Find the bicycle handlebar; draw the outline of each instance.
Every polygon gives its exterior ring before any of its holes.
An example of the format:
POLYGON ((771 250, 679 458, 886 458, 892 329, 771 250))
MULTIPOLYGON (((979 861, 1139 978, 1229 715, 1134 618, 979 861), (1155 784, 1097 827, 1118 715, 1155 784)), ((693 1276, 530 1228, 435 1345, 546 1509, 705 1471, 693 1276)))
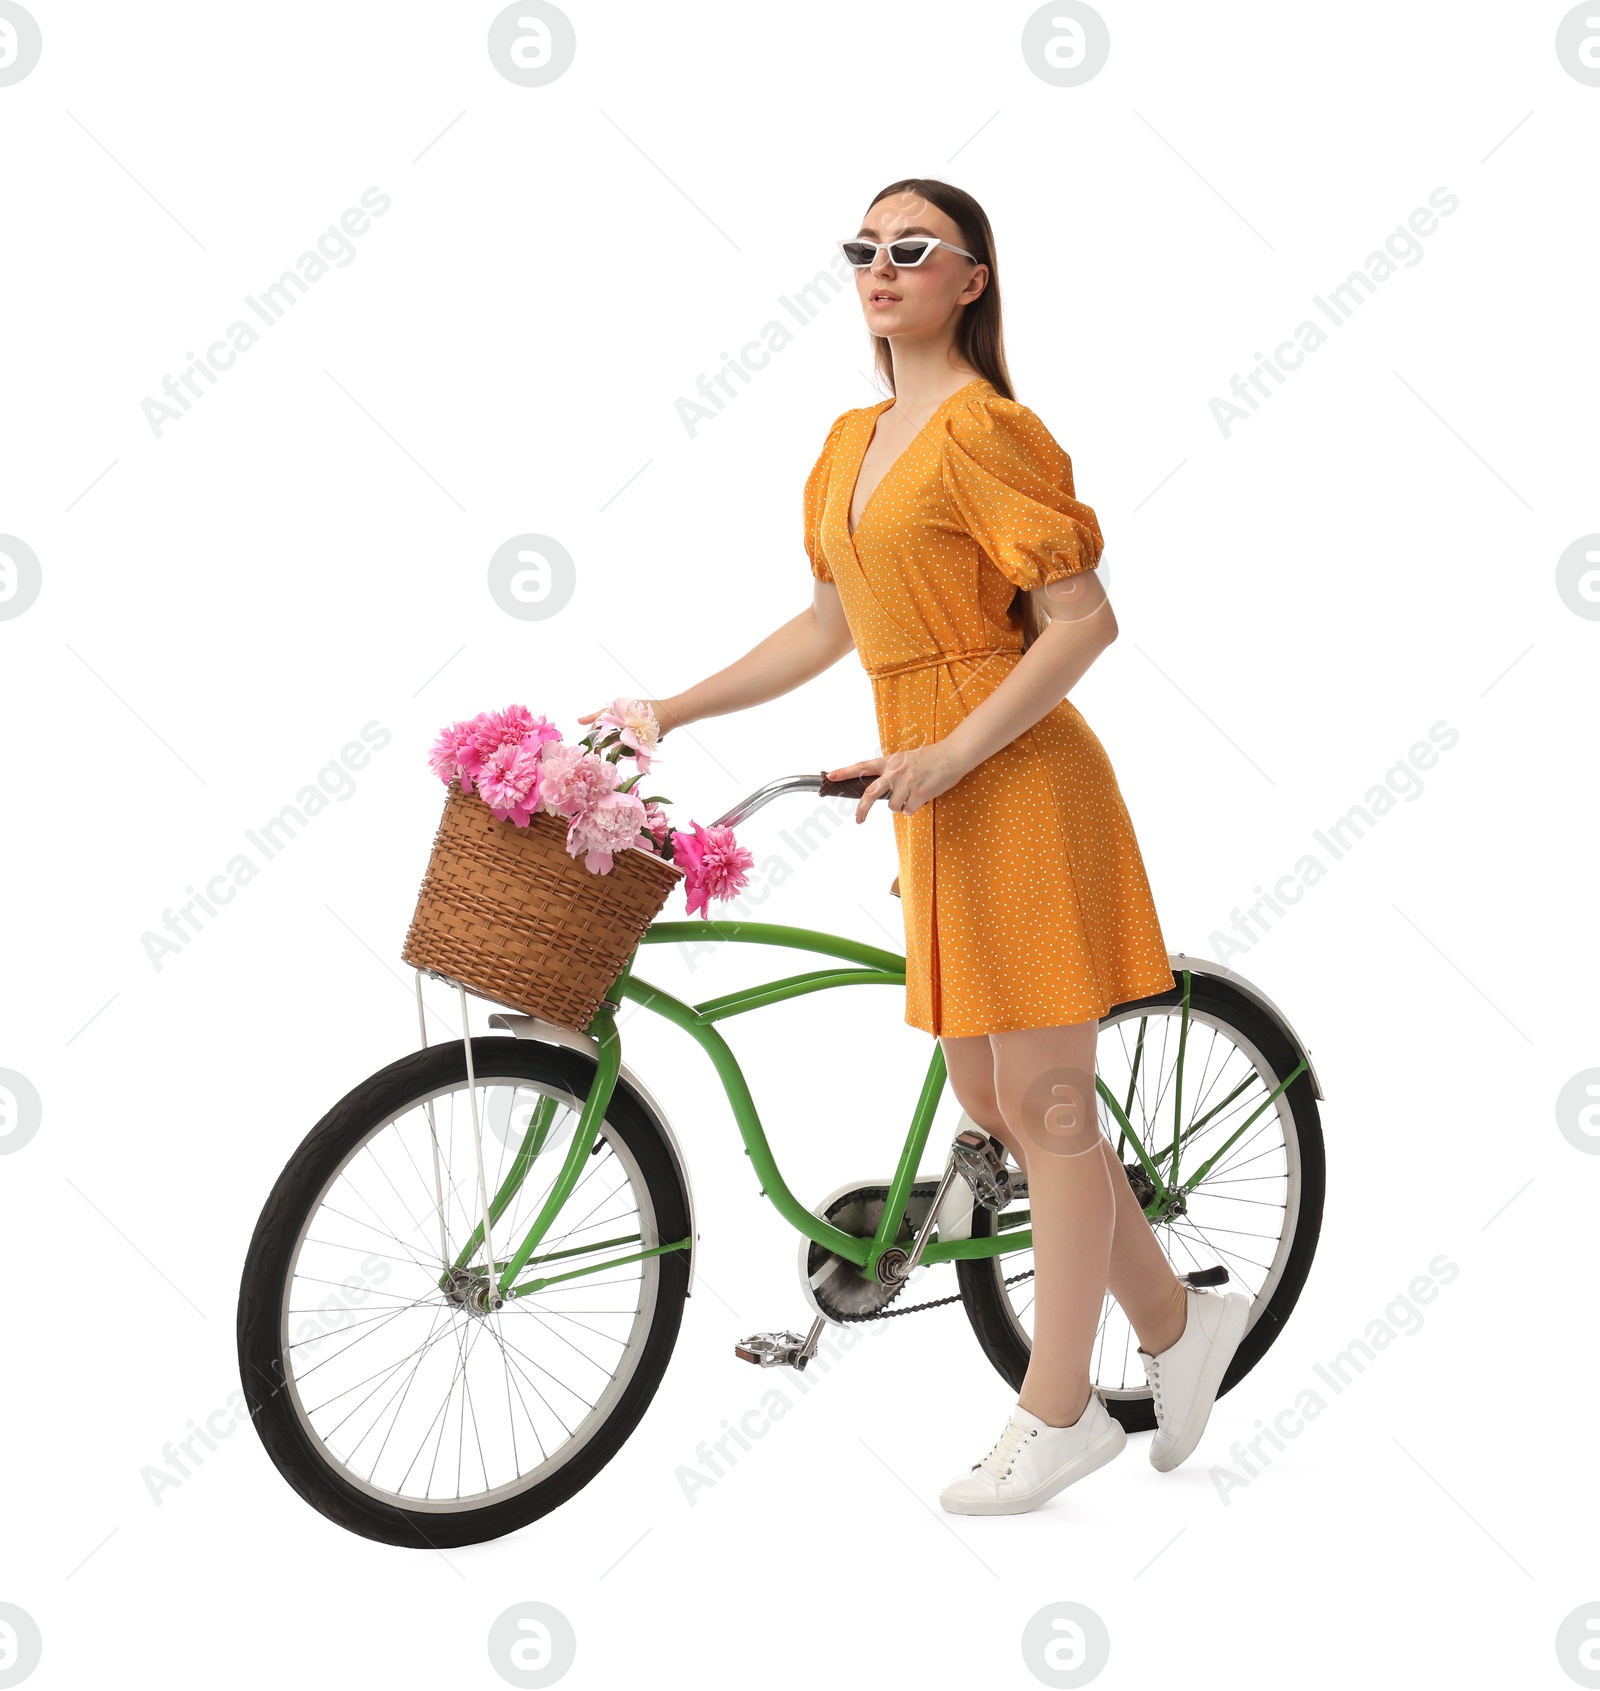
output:
POLYGON ((745 820, 773 798, 787 792, 813 792, 822 796, 861 797, 875 777, 870 775, 861 775, 839 780, 829 780, 824 773, 779 778, 758 789, 717 819, 713 825, 733 826, 745 820))
POLYGON ((825 776, 821 779, 818 791, 821 796, 839 796, 857 798, 863 796, 867 787, 877 778, 872 775, 860 775, 837 781, 830 781, 825 776))

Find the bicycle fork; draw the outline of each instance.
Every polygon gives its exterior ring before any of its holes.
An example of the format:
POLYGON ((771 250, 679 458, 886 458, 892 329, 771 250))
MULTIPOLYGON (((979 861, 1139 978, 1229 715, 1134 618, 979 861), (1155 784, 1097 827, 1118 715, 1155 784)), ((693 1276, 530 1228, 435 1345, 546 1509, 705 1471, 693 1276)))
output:
MULTIPOLYGON (((480 1203, 480 1226, 461 1257, 453 1266, 450 1260, 439 1141, 433 1099, 426 1100, 425 1108, 431 1145, 440 1246, 441 1284, 454 1300, 480 1314, 500 1309, 505 1301, 503 1291, 492 1282, 495 1259, 492 1238, 492 1207, 488 1198, 482 1143, 482 1127, 477 1093, 466 989, 457 982, 480 1203), (479 1277, 466 1265, 480 1235, 485 1243, 486 1276, 479 1277)), ((427 1049, 428 1041, 422 987, 422 971, 414 973, 421 1048, 427 1049)))
MULTIPOLYGON (((599 1143, 601 1126, 621 1069, 621 1047, 614 1020, 616 1005, 607 1000, 596 1013, 590 1029, 600 1045, 596 1074, 582 1105, 564 1161, 536 1217, 509 1258, 503 1261, 494 1252, 492 1227, 505 1214, 544 1147, 560 1100, 551 1094, 537 1103, 522 1143, 492 1198, 488 1191, 482 1141, 482 1122, 467 1015, 466 992, 457 982, 461 996, 464 1046, 479 1200, 479 1219, 453 1262, 450 1257, 436 1123, 431 1099, 426 1108, 434 1154, 436 1199, 440 1221, 441 1265, 438 1284, 451 1300, 477 1316, 503 1309, 508 1299, 538 1292, 554 1280, 567 1279, 689 1248, 689 1239, 647 1245, 641 1236, 604 1241, 589 1248, 595 1253, 616 1245, 638 1243, 645 1247, 635 1252, 517 1283, 517 1278, 529 1264, 586 1253, 569 1250, 553 1252, 551 1259, 533 1256, 583 1175, 586 1162, 599 1143), (485 1255, 481 1266, 474 1262, 481 1244, 485 1255)), ((419 1019, 422 1015, 420 972, 418 976, 419 1019)))

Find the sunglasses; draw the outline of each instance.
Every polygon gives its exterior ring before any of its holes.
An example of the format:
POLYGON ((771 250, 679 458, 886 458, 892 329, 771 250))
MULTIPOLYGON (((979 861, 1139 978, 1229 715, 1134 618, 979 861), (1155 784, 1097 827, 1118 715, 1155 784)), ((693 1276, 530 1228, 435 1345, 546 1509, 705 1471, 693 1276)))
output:
POLYGON ((930 237, 916 236, 889 243, 879 243, 863 239, 844 240, 837 243, 848 263, 855 268, 869 268, 874 264, 878 252, 887 250, 892 264, 898 268, 914 268, 922 265, 936 248, 945 247, 979 263, 975 255, 950 243, 930 237))

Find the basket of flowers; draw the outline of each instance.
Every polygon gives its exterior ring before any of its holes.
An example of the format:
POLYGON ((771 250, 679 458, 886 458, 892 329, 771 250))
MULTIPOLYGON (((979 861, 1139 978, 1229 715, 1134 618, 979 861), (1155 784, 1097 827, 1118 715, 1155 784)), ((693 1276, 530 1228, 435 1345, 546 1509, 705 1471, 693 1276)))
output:
POLYGON ((569 744, 548 720, 516 705, 452 724, 442 731, 429 756, 430 765, 449 790, 402 956, 406 963, 449 979, 481 997, 580 1031, 587 1026, 636 944, 679 884, 685 886, 689 913, 708 915, 708 900, 732 898, 743 886, 752 858, 725 826, 674 828, 660 796, 641 797, 636 789, 652 763, 661 729, 647 703, 620 698, 600 714, 584 739, 569 744))

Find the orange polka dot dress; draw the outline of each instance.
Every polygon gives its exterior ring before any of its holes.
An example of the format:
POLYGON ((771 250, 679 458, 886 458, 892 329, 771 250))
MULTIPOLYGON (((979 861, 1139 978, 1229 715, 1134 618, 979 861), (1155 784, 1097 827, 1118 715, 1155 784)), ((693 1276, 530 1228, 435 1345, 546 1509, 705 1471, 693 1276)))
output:
MULTIPOLYGON (((872 680, 881 749, 885 754, 939 741, 999 686, 1022 653, 1022 626, 1009 607, 1015 593, 1096 566, 1104 543, 1094 511, 1075 499, 1070 460, 1035 414, 980 377, 947 398, 874 488, 852 538, 848 510, 877 418, 894 400, 845 412, 835 421, 804 489, 804 540, 814 576, 835 583, 863 666, 872 680)), ((1176 985, 1135 834, 1108 757, 1077 708, 1065 698, 1034 725, 913 814, 894 813, 907 961, 906 1022, 931 1033, 955 1037, 1072 1024, 1102 1017, 1115 1005, 1176 985)))

